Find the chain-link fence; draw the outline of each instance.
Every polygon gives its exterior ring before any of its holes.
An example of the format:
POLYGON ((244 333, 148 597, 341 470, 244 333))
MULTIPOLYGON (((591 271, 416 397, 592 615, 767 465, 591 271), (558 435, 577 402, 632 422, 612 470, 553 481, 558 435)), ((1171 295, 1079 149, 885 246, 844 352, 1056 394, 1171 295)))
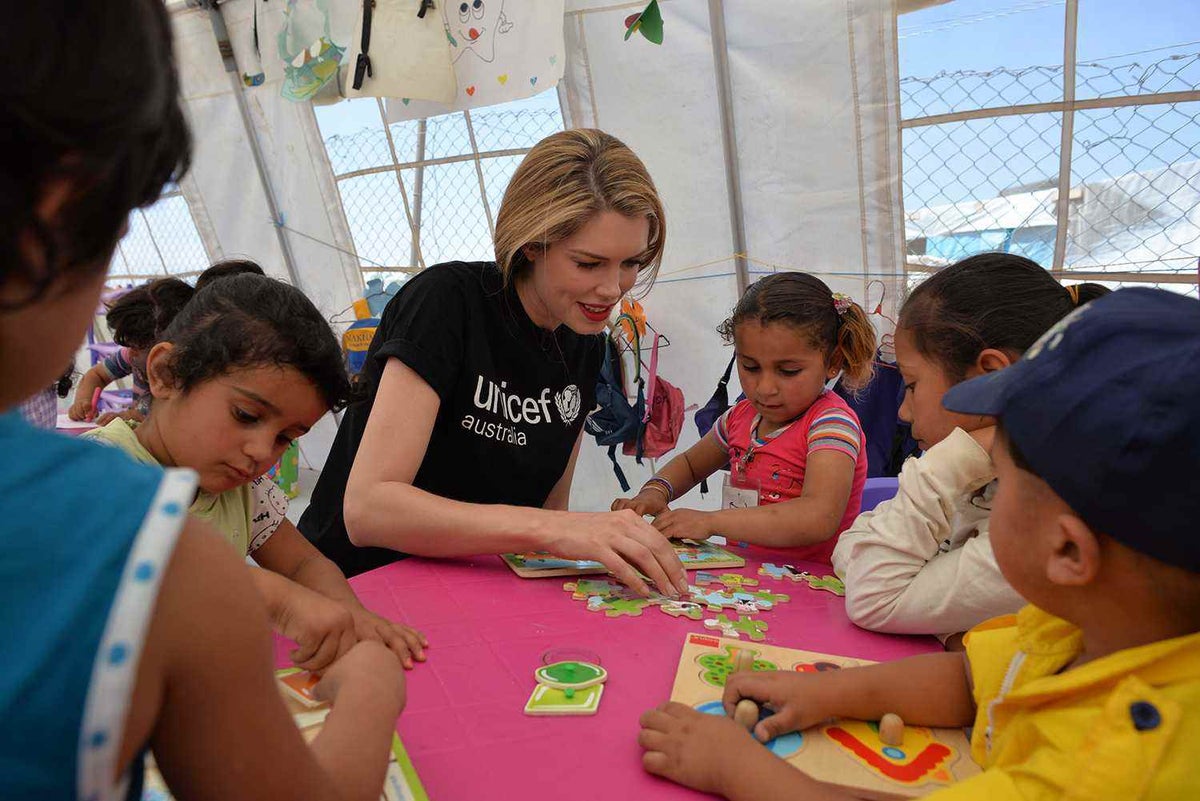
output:
POLYGON ((119 242, 112 259, 107 280, 110 285, 128 285, 167 275, 189 278, 198 274, 209 266, 210 259, 187 203, 177 186, 171 185, 154 204, 144 209, 135 210, 129 217, 129 229, 119 242))
POLYGON ((1077 64, 1072 109, 1064 112, 1063 66, 945 72, 927 78, 907 77, 901 80, 907 259, 914 276, 983 250, 1000 250, 1022 254, 1070 278, 1094 280, 1113 275, 1110 285, 1156 285, 1197 296, 1200 273, 1200 100, 1200 53, 1184 53, 1146 62, 1077 64), (1069 176, 1066 209, 1059 207, 1060 172, 1065 159, 1069 176), (1062 152, 1064 113, 1071 114, 1070 153, 1062 152))
POLYGON ((356 131, 323 136, 365 282, 379 280, 382 285, 401 281, 428 265, 451 260, 484 260, 493 258, 492 234, 495 217, 507 185, 524 154, 543 137, 564 128, 558 104, 520 102, 387 125, 381 103, 378 122, 369 119, 356 131))

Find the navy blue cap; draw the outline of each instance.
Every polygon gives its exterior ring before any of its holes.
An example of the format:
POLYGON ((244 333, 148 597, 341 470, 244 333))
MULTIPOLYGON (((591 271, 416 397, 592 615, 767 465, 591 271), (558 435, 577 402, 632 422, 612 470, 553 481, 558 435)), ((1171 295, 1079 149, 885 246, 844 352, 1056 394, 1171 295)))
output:
POLYGON ((1163 290, 1138 288, 1120 290, 1083 306, 1053 326, 1014 366, 957 384, 944 395, 943 405, 953 412, 999 416, 1005 432, 1032 469, 1092 528, 1162 562, 1200 572, 1200 371, 1200 302, 1163 290))

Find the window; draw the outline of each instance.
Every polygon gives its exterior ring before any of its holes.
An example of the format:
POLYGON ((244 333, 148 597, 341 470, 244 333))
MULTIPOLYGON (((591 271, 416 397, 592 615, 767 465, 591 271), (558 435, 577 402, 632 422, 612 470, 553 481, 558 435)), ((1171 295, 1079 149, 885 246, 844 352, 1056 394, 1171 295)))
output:
POLYGON ((524 100, 424 119, 387 124, 383 101, 372 98, 354 99, 315 109, 364 281, 376 289, 399 282, 428 265, 451 260, 485 260, 494 258, 492 235, 496 213, 515 168, 533 145, 548 135, 564 128, 556 91, 551 90, 524 100))
POLYGON ((1187 33, 1200 30, 1200 5, 1190 0, 1144 0, 1134 7, 1121 0, 960 0, 901 16, 899 34, 904 197, 909 285, 942 265, 988 249, 1027 255, 1066 281, 1098 281, 1110 286, 1155 285, 1196 296, 1200 279, 1200 43, 1187 33))
POLYGON ((123 286, 142 283, 147 280, 166 275, 187 278, 196 276, 210 265, 211 261, 185 198, 176 184, 170 184, 154 204, 146 208, 133 210, 128 220, 129 230, 119 242, 113 256, 107 279, 108 284, 123 286))

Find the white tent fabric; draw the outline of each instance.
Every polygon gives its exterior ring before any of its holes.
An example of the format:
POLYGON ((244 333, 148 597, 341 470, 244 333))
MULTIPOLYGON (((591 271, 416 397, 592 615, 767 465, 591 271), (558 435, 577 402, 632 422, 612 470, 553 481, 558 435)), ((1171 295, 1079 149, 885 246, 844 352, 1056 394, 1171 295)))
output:
MULTIPOLYGON (((747 251, 752 273, 771 272, 771 265, 816 272, 834 288, 864 302, 868 280, 883 279, 891 303, 897 298, 903 271, 899 186, 896 59, 893 8, 886 0, 824 0, 801 3, 763 3, 750 0, 726 0, 724 15, 747 251)), ((682 389, 689 403, 705 404, 731 354, 715 332, 738 298, 734 254, 709 6, 704 0, 673 0, 661 3, 666 24, 664 45, 654 46, 638 36, 622 41, 621 27, 630 5, 567 0, 568 65, 563 87, 569 126, 601 126, 624 140, 644 159, 664 199, 668 221, 667 248, 660 281, 644 301, 650 322, 672 340, 660 357, 661 373, 682 389)), ((605 450, 591 446, 582 453, 571 502, 580 508, 605 508, 618 491, 605 450)), ((640 470, 626 457, 622 462, 634 487, 650 475, 650 463, 640 470)), ((695 491, 684 504, 711 509, 719 500, 719 491, 702 500, 695 491)), ((698 436, 689 416, 680 445, 689 446, 698 436)))
MULTIPOLYGON (((599 126, 626 141, 644 159, 663 197, 668 219, 666 256, 658 283, 644 301, 651 323, 672 342, 661 354, 661 373, 682 389, 689 403, 704 404, 730 356, 715 331, 738 297, 735 225, 722 139, 728 112, 736 139, 744 249, 752 279, 775 268, 814 271, 837 290, 864 301, 871 280, 882 280, 886 293, 885 312, 893 313, 903 276, 895 17, 892 0, 807 0, 803 3, 766 3, 742 0, 660 0, 666 24, 665 44, 655 47, 638 35, 624 42, 622 20, 642 4, 567 0, 564 21, 566 65, 560 93, 568 126, 599 126), (720 62, 728 60, 729 108, 719 103, 720 62), (714 56, 714 37, 725 42, 721 61, 714 56), (711 9, 725 22, 713 30, 711 9)), ((254 257, 273 275, 295 281, 331 319, 362 291, 358 263, 311 107, 282 99, 270 68, 264 86, 244 90, 237 72, 226 72, 207 10, 175 8, 174 16, 187 105, 198 143, 193 174, 183 187, 190 204, 202 211, 201 231, 212 254, 254 257), (286 228, 278 237, 266 186, 270 186, 286 228), (281 240, 292 250, 296 275, 289 275, 281 240), (238 92, 244 97, 253 131, 243 124, 238 92), (254 140, 262 153, 262 175, 255 165, 254 140)), ((573 509, 605 509, 619 491, 605 452, 588 440, 583 448, 572 493, 573 509)), ((252 0, 230 0, 219 5, 239 62, 248 65, 252 0)), ((306 461, 319 468, 327 451, 331 428, 326 424, 302 441, 306 461)), ((621 460, 635 486, 650 474, 625 457, 621 460)), ((685 447, 697 438, 689 415, 680 444, 685 447)), ((719 492, 702 502, 690 497, 686 502, 711 507, 719 492)), ((871 291, 872 307, 879 297, 878 283, 871 291)), ((334 6, 355 0, 328 0, 334 6)))

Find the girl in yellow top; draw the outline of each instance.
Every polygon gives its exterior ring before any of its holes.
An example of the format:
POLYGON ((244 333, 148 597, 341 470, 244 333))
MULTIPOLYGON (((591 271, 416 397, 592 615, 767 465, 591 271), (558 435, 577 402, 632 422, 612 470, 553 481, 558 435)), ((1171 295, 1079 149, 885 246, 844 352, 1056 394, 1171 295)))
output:
POLYGON ((314 548, 286 518, 287 498, 264 474, 294 439, 303 434, 327 411, 345 401, 349 388, 336 339, 321 315, 299 290, 272 279, 250 274, 230 277, 201 289, 166 330, 147 356, 147 377, 154 400, 146 421, 141 425, 118 419, 88 435, 121 448, 141 462, 192 469, 198 473, 200 490, 188 512, 222 532, 241 555, 249 555, 263 570, 253 570, 255 583, 265 599, 275 630, 299 643, 291 658, 301 667, 322 670, 361 639, 379 640, 395 652, 407 669, 424 658, 425 638, 413 629, 377 616, 361 606, 340 570, 314 548))

